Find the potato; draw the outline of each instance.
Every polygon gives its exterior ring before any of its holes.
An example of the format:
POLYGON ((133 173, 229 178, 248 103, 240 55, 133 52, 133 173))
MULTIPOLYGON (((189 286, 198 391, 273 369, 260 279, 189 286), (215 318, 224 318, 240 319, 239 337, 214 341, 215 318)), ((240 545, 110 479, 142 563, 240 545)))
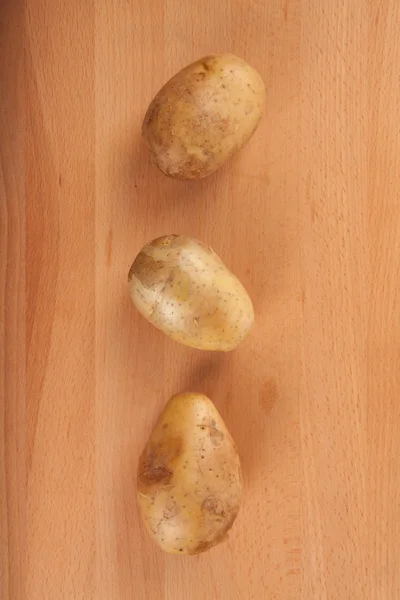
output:
POLYGON ((168 402, 155 427, 139 460, 138 473, 138 500, 142 517, 151 536, 164 551, 179 554, 196 554, 204 551, 221 542, 237 517, 242 495, 242 480, 240 460, 234 443, 220 415, 211 400, 204 395, 195 393, 184 393, 173 396, 168 402))
POLYGON ((254 314, 252 303, 244 287, 209 247, 192 238, 178 235, 167 235, 151 242, 142 249, 131 266, 128 277, 131 298, 138 309, 150 322, 173 339, 184 344, 198 349, 228 351, 236 347, 244 338, 253 324, 254 314))
POLYGON ((247 142, 256 129, 261 118, 265 101, 265 86, 258 72, 243 60, 229 54, 206 56, 183 69, 164 85, 152 101, 145 116, 142 129, 144 138, 157 165, 163 173, 171 177, 185 179, 197 179, 205 176, 216 170, 247 142))

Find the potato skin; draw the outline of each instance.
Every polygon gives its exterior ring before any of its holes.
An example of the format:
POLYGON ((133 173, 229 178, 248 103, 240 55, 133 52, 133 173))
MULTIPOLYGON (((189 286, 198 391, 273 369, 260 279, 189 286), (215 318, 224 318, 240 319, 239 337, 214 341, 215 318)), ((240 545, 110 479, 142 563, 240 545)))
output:
POLYGON ((198 554, 221 542, 233 524, 239 510, 242 496, 242 477, 240 460, 234 443, 217 409, 208 397, 198 393, 185 393, 173 396, 168 402, 155 427, 139 460, 137 481, 138 501, 142 517, 150 535, 164 551, 176 554, 198 554))
POLYGON ((131 298, 138 310, 154 325, 176 341, 195 348, 205 350, 228 351, 233 349, 242 341, 249 331, 254 321, 254 312, 251 300, 241 283, 227 268, 218 256, 206 245, 190 237, 175 235, 169 235, 154 240, 143 248, 136 258, 130 269, 128 279, 131 298))
POLYGON ((183 69, 164 85, 152 101, 145 116, 142 129, 143 135, 155 162, 163 173, 171 177, 185 179, 196 179, 204 177, 216 170, 247 142, 256 129, 260 121, 265 103, 265 86, 258 72, 242 59, 230 54, 206 56, 183 69))

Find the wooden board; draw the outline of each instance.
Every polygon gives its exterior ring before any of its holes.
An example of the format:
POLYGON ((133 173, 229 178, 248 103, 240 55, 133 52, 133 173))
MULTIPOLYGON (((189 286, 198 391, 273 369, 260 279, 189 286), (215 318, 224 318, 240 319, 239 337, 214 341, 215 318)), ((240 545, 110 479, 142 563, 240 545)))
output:
POLYGON ((190 2, 183 0, 3 0, 0 6, 0 566, 0 597, 5 600, 275 600, 398 600, 400 596, 400 211, 400 3, 396 0, 294 0, 190 2), (164 555, 150 542, 139 520, 135 497, 135 474, 138 456, 161 408, 171 394, 185 390, 203 391, 212 397, 236 440, 243 462, 246 489, 243 508, 227 542, 204 555, 188 558, 164 555), (164 177, 153 167, 139 137, 145 106, 166 79, 190 61, 212 51, 231 51, 250 61, 264 76, 269 91, 265 118, 249 145, 219 172, 200 182, 175 182, 164 177), (227 354, 202 353, 172 343, 140 317, 129 301, 126 280, 131 261, 145 241, 171 231, 194 235, 212 246, 244 282, 254 301, 258 322, 251 336, 234 352, 227 354))

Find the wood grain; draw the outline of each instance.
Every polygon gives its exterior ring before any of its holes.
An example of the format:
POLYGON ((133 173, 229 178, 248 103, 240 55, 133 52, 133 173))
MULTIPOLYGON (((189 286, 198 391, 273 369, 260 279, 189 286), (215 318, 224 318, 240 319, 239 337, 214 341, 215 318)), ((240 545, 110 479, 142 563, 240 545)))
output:
POLYGON ((24 140, 25 120, 24 67, 24 37, 21 25, 23 18, 23 2, 17 1, 12 4, 5 3, 0 6, 0 549, 0 596, 5 599, 12 598, 20 599, 24 597, 26 573, 26 537, 25 444, 27 423, 25 401, 26 396, 25 341, 26 306, 25 292, 26 250, 25 240, 26 222, 24 140))
POLYGON ((400 4, 395 0, 329 0, 209 1, 196 5, 183 0, 87 0, 2 0, 0 14, 0 597, 5 600, 215 600, 398 600, 400 594, 400 216, 398 205, 400 194, 400 4), (158 413, 170 395, 183 390, 203 391, 213 398, 236 441, 242 457, 246 490, 243 508, 227 542, 203 555, 188 558, 163 555, 149 540, 137 515, 135 474, 138 457, 158 413), (268 99, 265 118, 253 139, 227 166, 203 181, 186 183, 168 180, 152 166, 139 134, 146 106, 164 81, 181 67, 209 51, 231 51, 251 61, 267 82, 268 99), (192 235, 210 244, 244 282, 254 301, 258 322, 251 336, 233 353, 205 353, 182 347, 164 337, 135 312, 127 292, 126 279, 131 260, 146 241, 171 231, 192 235))

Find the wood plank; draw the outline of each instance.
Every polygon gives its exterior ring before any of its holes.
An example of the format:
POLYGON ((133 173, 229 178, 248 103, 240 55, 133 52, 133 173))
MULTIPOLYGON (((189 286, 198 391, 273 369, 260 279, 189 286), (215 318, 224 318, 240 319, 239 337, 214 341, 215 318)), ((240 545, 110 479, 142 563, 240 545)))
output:
POLYGON ((94 365, 95 343, 95 241, 94 9, 93 3, 55 3, 48 0, 29 2, 26 15, 26 42, 25 49, 27 105, 26 154, 26 188, 27 222, 26 236, 27 344, 27 523, 27 597, 70 598, 95 597, 95 466, 94 455, 95 433, 95 388, 94 365))
POLYGON ((25 592, 26 557, 25 548, 26 533, 25 454, 26 423, 25 394, 26 371, 25 366, 25 327, 26 323, 25 302, 25 230, 26 226, 25 201, 24 131, 25 127, 25 106, 23 50, 24 46, 23 27, 23 2, 7 0, 0 5, 0 549, 0 598, 22 600, 25 592))

